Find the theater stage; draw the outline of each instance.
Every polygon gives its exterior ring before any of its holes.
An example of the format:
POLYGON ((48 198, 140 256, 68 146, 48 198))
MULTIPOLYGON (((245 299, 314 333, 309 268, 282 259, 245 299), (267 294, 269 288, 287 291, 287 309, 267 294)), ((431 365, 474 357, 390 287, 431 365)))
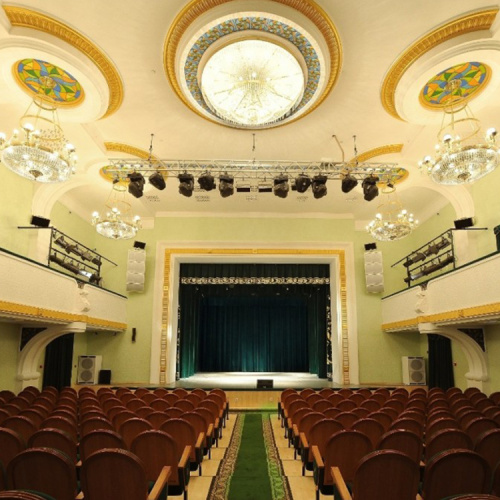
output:
POLYGON ((175 387, 195 388, 199 387, 205 389, 219 388, 228 390, 280 389, 293 388, 300 389, 309 387, 316 389, 327 387, 331 387, 335 388, 340 386, 331 382, 326 379, 320 379, 316 375, 308 373, 280 372, 217 372, 213 373, 203 372, 177 381, 175 387))

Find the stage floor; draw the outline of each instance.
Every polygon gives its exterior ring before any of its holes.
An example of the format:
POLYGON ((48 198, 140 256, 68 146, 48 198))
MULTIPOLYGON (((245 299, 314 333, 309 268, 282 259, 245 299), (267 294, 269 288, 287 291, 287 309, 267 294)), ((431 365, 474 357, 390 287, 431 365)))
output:
POLYGON ((342 387, 325 379, 321 379, 314 375, 309 373, 277 372, 218 372, 214 373, 198 373, 192 376, 181 379, 175 383, 176 387, 212 389, 217 388, 237 390, 257 389, 257 380, 273 380, 273 389, 299 388, 310 388, 319 389, 325 387, 342 387))

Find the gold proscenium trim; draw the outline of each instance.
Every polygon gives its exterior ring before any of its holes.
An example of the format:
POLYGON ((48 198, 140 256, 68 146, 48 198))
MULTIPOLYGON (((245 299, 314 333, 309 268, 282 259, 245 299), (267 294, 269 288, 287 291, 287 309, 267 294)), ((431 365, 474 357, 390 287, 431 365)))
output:
POLYGON ((123 85, 121 79, 117 70, 105 54, 94 44, 88 39, 72 28, 61 22, 41 13, 22 7, 3 5, 3 8, 10 22, 13 27, 22 27, 37 30, 54 36, 68 43, 77 49, 90 59, 96 65, 103 75, 108 85, 109 91, 109 100, 108 107, 102 118, 109 116, 118 110, 123 100, 123 85))
MULTIPOLYGON (((112 142, 105 142, 104 145, 107 151, 118 152, 123 153, 139 158, 146 160, 150 158, 155 161, 158 161, 158 159, 155 155, 151 155, 148 151, 124 143, 112 142)), ((100 175, 106 180, 112 182, 114 179, 114 177, 104 171, 105 167, 104 167, 99 170, 100 175)), ((168 177, 168 172, 162 170, 162 173, 165 179, 168 177)))
MULTIPOLYGON (((198 18, 211 9, 235 0, 191 0, 191 2, 182 9, 173 21, 165 39, 163 51, 164 69, 171 86, 181 101, 191 110, 203 118, 213 123, 232 128, 231 126, 214 120, 200 112, 185 96, 177 79, 175 66, 178 47, 182 37, 190 25, 198 18)), ((327 83, 322 93, 310 107, 299 116, 278 126, 286 125, 304 117, 318 107, 327 97, 336 83, 341 71, 343 52, 342 44, 337 29, 325 11, 312 0, 273 0, 276 2, 292 8, 299 12, 313 22, 323 36, 328 47, 330 58, 330 70, 327 83)))
POLYGON ((481 11, 469 14, 449 22, 437 28, 419 39, 403 52, 390 68, 383 82, 381 92, 381 99, 384 109, 392 116, 398 119, 403 120, 397 111, 395 103, 395 95, 398 84, 407 70, 421 57, 426 53, 446 41, 465 34, 478 31, 490 29, 494 21, 499 9, 495 8, 481 11))
POLYGON ((306 255, 337 256, 338 260, 339 293, 340 301, 341 341, 342 373, 342 380, 344 385, 350 385, 349 343, 348 330, 347 297, 347 285, 345 255, 345 251, 340 249, 326 250, 266 249, 229 249, 173 248, 165 249, 161 328, 160 349, 160 384, 166 384, 167 358, 167 332, 170 321, 169 298, 170 292, 171 258, 173 254, 220 255, 283 255, 302 256, 306 255))

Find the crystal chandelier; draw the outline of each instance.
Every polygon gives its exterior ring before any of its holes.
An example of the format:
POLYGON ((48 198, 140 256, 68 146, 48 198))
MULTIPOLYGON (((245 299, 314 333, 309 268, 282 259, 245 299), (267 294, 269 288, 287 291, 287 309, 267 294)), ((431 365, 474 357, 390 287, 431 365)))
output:
MULTIPOLYGON (((484 137, 480 137, 481 123, 474 117, 467 104, 458 99, 451 104, 444 108, 444 114, 441 128, 438 134, 438 141, 435 159, 428 155, 419 163, 420 167, 426 169, 434 182, 446 185, 457 185, 473 182, 492 172, 500 163, 499 152, 495 139, 497 133, 494 128, 488 129, 484 137)), ((447 90, 453 92, 458 84, 460 86, 460 80, 451 80, 447 85, 447 90)))
POLYGON ((127 186, 123 180, 114 182, 112 191, 105 205, 106 209, 106 213, 102 216, 97 212, 93 212, 91 223, 96 227, 96 231, 103 236, 112 239, 129 239, 134 238, 141 227, 141 221, 139 216, 130 216, 131 205, 124 199, 126 194, 127 186))
MULTIPOLYGON (((53 100, 47 97, 35 97, 20 121, 21 132, 14 130, 10 139, 7 140, 5 133, 0 133, 0 142, 1 160, 10 170, 28 179, 43 183, 62 182, 68 180, 75 169, 77 157, 74 146, 67 141, 58 119, 57 108, 53 100)), ((53 81, 50 77, 43 77, 47 80, 44 85, 50 86, 53 81)))
POLYGON ((380 241, 393 241, 401 239, 409 235, 418 224, 418 220, 414 218, 413 214, 408 213, 403 207, 395 192, 395 188, 392 184, 388 184, 382 191, 382 194, 385 199, 379 206, 379 211, 365 229, 376 239, 380 241))

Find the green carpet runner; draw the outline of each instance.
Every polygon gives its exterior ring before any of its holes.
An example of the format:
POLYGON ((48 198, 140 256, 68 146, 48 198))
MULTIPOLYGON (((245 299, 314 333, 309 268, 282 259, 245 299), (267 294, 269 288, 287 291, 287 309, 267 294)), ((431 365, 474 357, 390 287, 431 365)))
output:
POLYGON ((222 462, 208 498, 212 500, 290 500, 291 496, 288 483, 283 473, 272 431, 269 411, 261 413, 242 413, 238 415, 233 434, 225 456, 222 462))

